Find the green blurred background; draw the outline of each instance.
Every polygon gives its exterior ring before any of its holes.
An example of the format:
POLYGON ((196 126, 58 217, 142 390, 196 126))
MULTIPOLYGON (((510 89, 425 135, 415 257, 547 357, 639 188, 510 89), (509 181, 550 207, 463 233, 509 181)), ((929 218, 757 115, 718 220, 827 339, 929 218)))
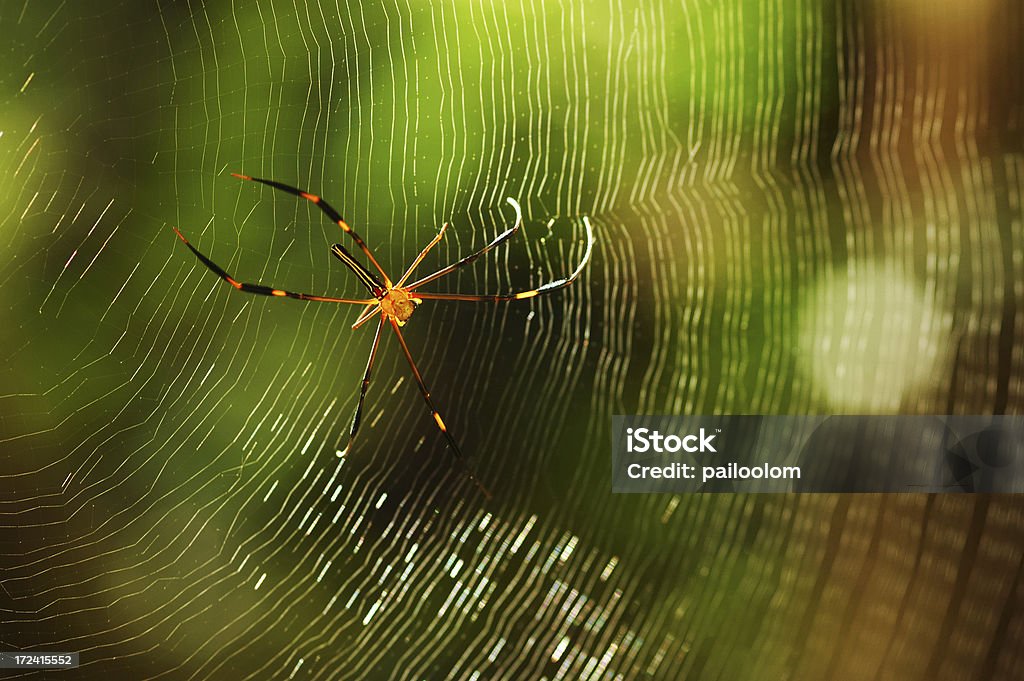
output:
POLYGON ((37 3, 0 1, 0 282, 0 517, 0 649, 79 650, 83 664, 74 677, 177 678, 1003 679, 1021 678, 1023 506, 1015 497, 763 495, 611 496, 609 421, 613 413, 1021 413, 1024 287, 1022 9, 1013 3, 837 2, 484 3, 233 2, 37 3), (446 220, 454 227, 423 266, 440 267, 486 243, 513 220, 504 197, 518 198, 526 217, 524 235, 434 289, 486 293, 538 285, 567 273, 579 257, 584 215, 597 229, 594 258, 578 283, 563 293, 504 305, 424 304, 406 328, 410 345, 447 422, 496 498, 486 503, 457 468, 423 406, 394 340, 385 338, 360 440, 345 461, 338 460, 372 335, 346 307, 243 296, 218 281, 174 238, 173 225, 238 278, 329 295, 361 295, 327 247, 343 235, 309 204, 230 177, 231 171, 275 179, 326 196, 366 238, 384 266, 397 275, 446 220))

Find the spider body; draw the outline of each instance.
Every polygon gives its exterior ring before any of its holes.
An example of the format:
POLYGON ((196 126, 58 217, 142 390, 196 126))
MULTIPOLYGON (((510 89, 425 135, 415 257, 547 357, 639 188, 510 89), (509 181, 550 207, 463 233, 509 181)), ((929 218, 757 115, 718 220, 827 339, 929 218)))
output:
POLYGON ((364 310, 352 326, 353 330, 376 316, 379 320, 371 347, 350 429, 348 444, 338 455, 343 456, 350 450, 360 426, 364 402, 370 383, 372 369, 384 327, 390 325, 406 358, 418 387, 435 423, 442 433, 456 458, 464 467, 470 480, 490 499, 490 494, 466 465, 461 451, 437 410, 400 329, 424 300, 498 302, 527 299, 567 287, 579 276, 590 257, 594 239, 589 219, 583 218, 587 236, 586 249, 581 261, 571 275, 530 290, 504 294, 480 295, 419 292, 418 288, 473 262, 514 235, 522 223, 522 213, 519 205, 512 197, 506 200, 516 211, 516 223, 484 247, 452 264, 411 283, 406 283, 426 255, 443 237, 448 227, 446 222, 437 235, 426 245, 398 281, 394 283, 381 267, 365 242, 346 222, 338 212, 319 196, 275 181, 236 174, 232 174, 240 179, 257 182, 310 201, 354 240, 377 272, 372 271, 358 260, 341 244, 331 245, 331 253, 350 269, 372 298, 352 299, 293 292, 269 286, 238 281, 198 250, 175 228, 177 235, 204 265, 237 290, 260 295, 363 306, 364 310))
POLYGON ((380 312, 388 318, 396 320, 400 327, 406 323, 422 300, 418 298, 413 297, 406 288, 396 287, 386 291, 379 303, 380 312))

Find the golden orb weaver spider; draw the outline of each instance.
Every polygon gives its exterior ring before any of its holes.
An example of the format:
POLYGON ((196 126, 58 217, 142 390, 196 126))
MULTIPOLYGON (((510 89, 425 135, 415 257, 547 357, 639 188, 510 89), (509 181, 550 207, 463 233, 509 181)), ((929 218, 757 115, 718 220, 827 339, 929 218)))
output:
POLYGON ((364 373, 357 404, 350 428, 348 444, 338 455, 343 456, 351 449, 360 425, 364 402, 370 383, 371 373, 385 323, 390 324, 396 336, 431 415, 466 474, 489 500, 492 496, 468 466, 459 447, 433 403, 430 393, 418 369, 400 329, 424 300, 496 302, 526 299, 567 287, 577 279, 590 258, 594 241, 593 230, 589 220, 584 217, 587 239, 584 255, 576 268, 569 276, 530 290, 506 294, 480 295, 433 293, 420 292, 416 289, 473 262, 514 235, 522 225, 522 212, 518 203, 510 197, 506 199, 516 212, 516 223, 479 250, 433 273, 408 284, 408 279, 427 254, 443 237, 449 225, 445 222, 440 231, 422 250, 395 284, 381 267, 366 243, 346 222, 340 214, 321 197, 275 181, 232 173, 234 177, 263 184, 307 200, 318 206, 325 215, 353 239, 380 275, 380 278, 361 263, 341 244, 331 245, 331 253, 349 268, 373 297, 369 299, 350 299, 294 292, 263 285, 238 281, 193 246, 178 229, 174 228, 175 233, 204 265, 237 290, 255 294, 304 300, 366 306, 365 310, 351 327, 355 330, 379 312, 380 316, 364 373))

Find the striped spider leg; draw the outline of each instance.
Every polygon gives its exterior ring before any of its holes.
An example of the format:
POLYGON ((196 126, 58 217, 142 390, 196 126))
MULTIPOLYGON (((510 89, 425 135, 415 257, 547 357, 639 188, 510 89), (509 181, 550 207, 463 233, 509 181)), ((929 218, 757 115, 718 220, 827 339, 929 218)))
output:
POLYGON ((294 292, 258 284, 239 282, 198 250, 175 228, 177 235, 204 265, 237 290, 255 294, 311 301, 358 305, 366 308, 352 325, 353 330, 379 314, 379 318, 363 377, 346 447, 338 452, 343 457, 351 448, 361 424, 364 405, 385 324, 390 326, 399 343, 419 389, 432 417, 467 476, 489 500, 492 496, 485 486, 477 479, 434 404, 429 390, 415 362, 401 330, 418 306, 425 300, 450 300, 495 302, 525 299, 565 288, 576 280, 590 259, 594 240, 592 225, 584 218, 587 237, 585 253, 576 268, 569 276, 530 290, 503 294, 479 295, 428 293, 415 291, 420 287, 470 264, 514 235, 522 225, 522 213, 519 204, 512 198, 506 199, 516 212, 515 224, 479 250, 408 285, 406 282, 431 249, 442 239, 449 225, 445 223, 435 237, 425 246, 396 284, 386 274, 363 239, 350 227, 338 212, 319 196, 275 181, 237 174, 232 175, 241 179, 260 183, 310 201, 318 206, 325 215, 353 239, 379 274, 380 278, 361 263, 341 244, 331 245, 331 253, 350 269, 359 281, 373 297, 368 299, 350 299, 294 292))

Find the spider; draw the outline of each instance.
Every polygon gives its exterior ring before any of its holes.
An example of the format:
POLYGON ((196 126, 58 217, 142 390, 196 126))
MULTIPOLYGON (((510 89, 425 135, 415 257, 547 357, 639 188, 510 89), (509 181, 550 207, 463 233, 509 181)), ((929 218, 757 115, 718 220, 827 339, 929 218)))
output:
POLYGON ((588 219, 584 218, 587 237, 585 253, 572 274, 530 290, 504 294, 476 295, 420 292, 419 287, 439 279, 473 262, 513 236, 522 225, 522 210, 512 197, 506 199, 516 212, 515 224, 481 249, 435 272, 407 284, 413 272, 432 248, 442 239, 450 224, 444 223, 439 232, 422 250, 397 282, 393 282, 380 265, 363 239, 352 229, 338 212, 319 196, 275 181, 233 173, 234 177, 263 184, 313 202, 333 222, 355 241, 380 276, 364 266, 342 244, 332 244, 331 253, 349 268, 373 297, 365 299, 350 299, 294 292, 263 285, 238 281, 193 246, 178 229, 174 228, 175 233, 204 265, 237 290, 259 295, 362 306, 366 308, 351 327, 356 329, 378 314, 379 319, 364 373, 346 447, 337 454, 343 457, 350 450, 360 427, 365 397, 371 381, 371 374, 385 324, 392 328, 432 417, 467 476, 489 500, 492 496, 468 466, 458 445, 435 406, 430 393, 412 356, 401 330, 423 300, 497 302, 527 299, 567 287, 576 280, 589 260, 594 240, 592 227, 588 219))

